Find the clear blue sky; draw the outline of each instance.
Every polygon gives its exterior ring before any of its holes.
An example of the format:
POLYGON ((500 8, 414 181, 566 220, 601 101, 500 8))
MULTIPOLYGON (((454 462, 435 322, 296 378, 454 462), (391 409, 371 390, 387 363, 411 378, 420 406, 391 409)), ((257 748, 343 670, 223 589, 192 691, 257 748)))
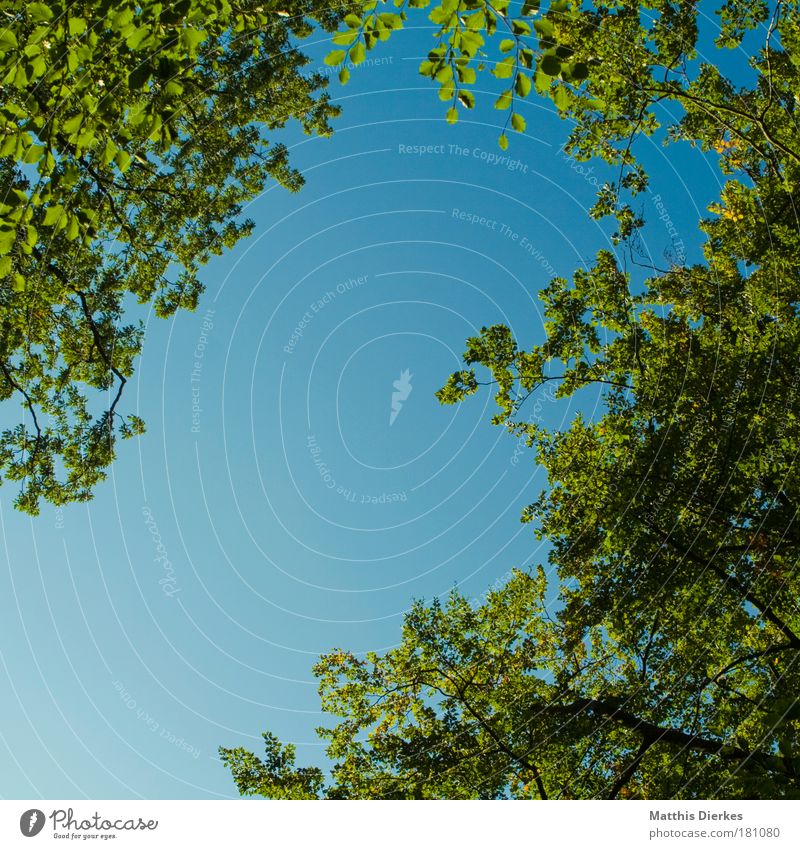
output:
MULTIPOLYGON (((487 391, 458 408, 440 407, 433 393, 458 366, 465 339, 485 325, 505 321, 525 345, 543 338, 537 292, 555 274, 567 276, 608 243, 608 231, 587 218, 600 168, 583 174, 558 152, 568 128, 538 99, 524 107, 530 133, 513 137, 507 154, 515 163, 501 163, 493 95, 479 96, 479 108, 455 127, 447 126, 435 91, 415 73, 426 36, 418 31, 396 36, 346 88, 331 87, 345 109, 329 141, 283 134, 308 184, 297 196, 272 187, 247 210, 256 223, 254 236, 206 268, 208 288, 198 311, 167 322, 149 319, 145 349, 124 405, 147 420, 148 434, 121 446, 113 473, 92 502, 29 518, 11 510, 12 486, 0 487, 2 525, 0 711, 0 795, 7 798, 215 798, 236 795, 216 756, 217 745, 259 747, 265 728, 296 744, 301 762, 324 763, 313 729, 323 722, 310 670, 317 654, 334 647, 381 651, 395 644, 410 599, 445 594, 455 585, 476 598, 511 569, 545 561, 547 554, 518 516, 545 483, 529 454, 489 421, 493 405, 487 391), (412 377, 391 425, 393 384, 406 369, 412 377), (436 146, 420 156, 413 146, 436 146)), ((695 221, 714 196, 715 175, 697 152, 651 145, 640 149, 690 260, 698 257, 695 221)), ((672 241, 650 198, 643 198, 647 248, 659 258, 672 241)), ((552 425, 569 420, 576 409, 543 398, 528 410, 552 425)))

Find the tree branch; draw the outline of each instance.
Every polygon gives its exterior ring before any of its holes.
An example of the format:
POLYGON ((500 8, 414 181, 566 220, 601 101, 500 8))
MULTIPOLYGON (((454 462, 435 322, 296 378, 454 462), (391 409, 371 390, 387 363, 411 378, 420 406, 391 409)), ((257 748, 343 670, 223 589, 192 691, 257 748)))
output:
POLYGON ((614 799, 630 780, 633 776, 640 765, 643 758, 649 749, 656 741, 645 736, 634 758, 623 771, 617 780, 606 798, 610 800, 614 799))

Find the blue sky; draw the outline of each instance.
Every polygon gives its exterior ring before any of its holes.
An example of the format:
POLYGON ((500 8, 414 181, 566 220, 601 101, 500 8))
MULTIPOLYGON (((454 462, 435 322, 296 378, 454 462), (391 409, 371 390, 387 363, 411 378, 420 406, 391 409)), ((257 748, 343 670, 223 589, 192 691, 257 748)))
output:
MULTIPOLYGON (((411 598, 440 596, 456 585, 475 598, 513 569, 546 561, 546 551, 518 517, 544 484, 542 473, 504 430, 491 426, 492 396, 486 391, 459 407, 441 407, 433 394, 459 365, 465 339, 487 324, 507 322, 524 345, 543 338, 537 293, 554 274, 567 276, 608 243, 609 226, 587 219, 601 167, 578 166, 558 152, 568 129, 541 100, 523 106, 530 133, 513 137, 506 155, 497 148, 498 115, 487 92, 455 128, 447 125, 434 89, 415 73, 428 34, 421 29, 397 36, 378 54, 384 61, 355 73, 347 88, 331 87, 344 112, 331 139, 308 139, 289 129, 283 136, 308 183, 297 196, 271 186, 246 212, 257 224, 252 237, 206 267, 207 291, 197 312, 166 322, 148 318, 146 346, 123 403, 147 421, 147 435, 122 445, 112 474, 90 504, 46 509, 34 520, 11 509, 12 486, 0 487, 0 588, 2 704, 0 794, 6 798, 220 798, 236 794, 215 753, 218 745, 258 748, 265 728, 296 744, 300 762, 324 763, 313 729, 323 722, 310 669, 317 655, 336 646, 362 651, 392 647, 411 598), (393 409, 394 381, 406 388, 393 409)), ((673 240, 660 217, 665 209, 691 259, 698 259, 695 221, 715 195, 716 175, 697 152, 652 143, 639 150, 653 174, 651 196, 644 197, 646 247, 659 258, 673 240)), ((576 409, 541 394, 528 409, 552 427, 570 420, 576 409)))

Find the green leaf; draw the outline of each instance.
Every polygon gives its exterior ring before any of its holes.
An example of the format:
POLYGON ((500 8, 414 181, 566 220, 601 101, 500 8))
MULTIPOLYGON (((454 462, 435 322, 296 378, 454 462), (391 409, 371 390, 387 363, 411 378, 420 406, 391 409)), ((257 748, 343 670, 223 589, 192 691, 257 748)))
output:
POLYGON ((72 36, 76 36, 81 34, 86 30, 87 26, 86 20, 83 18, 78 17, 69 19, 68 28, 69 34, 72 36))
POLYGON ((534 85, 537 91, 541 94, 546 93, 552 83, 552 78, 547 75, 540 70, 537 70, 534 76, 534 85))
POLYGON ((102 153, 101 160, 102 164, 106 165, 112 162, 118 150, 117 146, 112 139, 107 139, 102 153))
POLYGON ((177 98, 184 92, 184 88, 181 84, 174 80, 171 80, 163 86, 163 91, 164 95, 170 98, 177 98))
POLYGON ((143 123, 147 117, 147 105, 142 101, 137 101, 129 109, 126 123, 128 127, 136 127, 143 123))
POLYGON ((91 127, 87 127, 84 131, 79 134, 76 140, 76 147, 87 149, 92 147, 95 142, 95 135, 94 131, 91 127))
POLYGON ((508 109, 512 102, 512 92, 509 88, 509 90, 503 92, 497 99, 494 104, 494 108, 500 110, 508 109))
POLYGON ((338 78, 341 84, 347 84, 350 78, 350 72, 345 66, 339 71, 338 78))
POLYGON ((0 51, 5 52, 18 48, 18 42, 15 35, 12 31, 8 29, 0 32, 0 51))
POLYGON ((64 213, 64 207, 59 204, 54 204, 47 208, 42 222, 44 226, 52 226, 58 223, 59 220, 64 213))
POLYGON ((435 74, 435 80, 443 84, 447 83, 453 79, 453 70, 451 64, 443 64, 435 74))
POLYGON ((561 62, 554 54, 548 54, 543 56, 540 65, 541 71, 551 77, 557 77, 561 70, 561 62))
POLYGON ((442 5, 433 9, 429 15, 430 22, 440 26, 448 26, 451 20, 454 16, 454 12, 453 8, 447 8, 446 4, 442 2, 442 5))
POLYGON ((65 234, 68 240, 76 240, 80 232, 80 222, 78 216, 70 213, 68 216, 68 221, 65 234))
POLYGON ((515 90, 518 95, 523 98, 527 97, 531 89, 532 83, 530 77, 525 74, 518 73, 515 82, 515 90))
POLYGON ((513 75, 515 64, 515 56, 508 56, 497 64, 492 73, 496 78, 501 79, 509 78, 513 75))
POLYGON ((526 128, 526 121, 520 114, 514 113, 511 117, 511 124, 513 129, 519 132, 524 132, 526 128))
POLYGON ((344 45, 346 46, 352 44, 359 36, 358 30, 346 30, 335 34, 332 39, 332 43, 336 45, 344 45))
POLYGON ((26 12, 30 19, 35 22, 50 21, 53 17, 53 11, 43 3, 30 3, 25 6, 26 12))
POLYGON ((533 67, 534 61, 534 54, 532 50, 528 48, 524 48, 520 50, 519 57, 520 66, 530 69, 533 67))
POLYGON ((72 162, 67 162, 63 167, 62 182, 65 187, 72 187, 77 183, 80 177, 80 172, 77 166, 72 162))
POLYGON ((31 145, 26 151, 22 158, 22 162, 28 164, 33 164, 39 161, 44 154, 46 148, 42 145, 31 145))
POLYGON ((500 42, 499 46, 500 52, 507 53, 514 49, 516 42, 512 39, 505 39, 500 42))
POLYGON ((366 57, 366 49, 364 43, 359 41, 350 49, 349 58, 354 65, 357 65, 364 61, 366 57))
POLYGON ((402 20, 399 14, 393 13, 382 13, 378 16, 381 23, 386 27, 393 30, 402 28, 402 20))
POLYGON ((37 55, 28 65, 28 77, 30 81, 38 79, 46 74, 47 68, 47 64, 43 56, 37 55))
POLYGON ((132 158, 130 154, 123 150, 119 150, 114 157, 114 161, 122 173, 126 172, 129 167, 132 158))
POLYGON ((471 30, 478 31, 484 28, 486 23, 485 12, 480 9, 466 19, 466 26, 471 30))
POLYGON ((0 230, 0 255, 8 254, 11 250, 16 240, 16 229, 10 230, 0 230))
POLYGON ((475 99, 474 94, 470 91, 466 89, 461 89, 458 93, 458 99, 466 108, 470 109, 474 108, 475 104, 475 99))
POLYGON ((501 149, 505 151, 508 147, 508 141, 507 137, 505 133, 504 133, 499 136, 498 143, 501 149))
POLYGON ((3 203, 11 207, 18 207, 16 206, 27 204, 28 200, 28 197, 26 193, 17 189, 13 189, 2 198, 3 203))
POLYGON ((467 31, 462 31, 461 38, 460 48, 463 54, 468 57, 473 57, 484 44, 484 40, 481 34, 477 32, 467 31))
POLYGON ((6 136, 0 145, 0 157, 8 156, 14 153, 17 148, 18 138, 17 134, 13 133, 6 136))
POLYGON ((353 14, 349 14, 345 17, 344 21, 349 27, 354 28, 360 28, 362 24, 362 19, 357 15, 353 14))
MULTIPOLYGON (((0 260, 0 277, 5 277, 11 272, 13 264, 11 258, 7 256, 3 256, 0 260)), ((2 232, 0 232, 0 237, 2 237, 2 232)))
POLYGON ((329 66, 336 66, 342 63, 346 56, 346 51, 342 50, 335 50, 328 53, 324 59, 324 63, 329 66))
POLYGON ((458 77, 460 82, 468 84, 474 84, 476 81, 476 72, 474 68, 466 67, 462 68, 458 67, 458 77))
POLYGON ((132 8, 128 7, 113 15, 111 19, 111 28, 118 31, 129 24, 133 20, 134 12, 132 8))
MULTIPOLYGON (((149 35, 151 31, 149 26, 143 25, 136 28, 127 38, 125 42, 128 48, 134 51, 138 49, 149 35)), ((186 31, 181 33, 181 41, 184 42, 184 36, 186 31)))
POLYGON ((181 31, 180 40, 182 45, 192 52, 206 39, 208 33, 204 30, 198 30, 191 28, 186 28, 181 31))
POLYGON ((128 84, 131 89, 136 90, 141 90, 152 76, 153 70, 152 65, 147 61, 142 63, 132 70, 128 77, 128 84))
POLYGON ((559 111, 563 111, 567 109, 569 104, 569 96, 566 88, 562 85, 558 85, 552 92, 552 98, 554 103, 559 110, 559 111))
POLYGON ((576 62, 571 69, 571 74, 574 79, 580 81, 588 78, 589 74, 588 64, 582 62, 576 62))
POLYGON ((33 30, 28 37, 27 42, 29 46, 39 44, 44 38, 52 33, 51 27, 40 25, 33 30))
POLYGON ((25 64, 19 63, 16 67, 16 71, 14 77, 14 87, 21 91, 27 89, 29 80, 26 71, 25 64))
POLYGON ((455 124, 458 120, 458 111, 456 107, 452 107, 446 111, 446 119, 449 124, 455 124))

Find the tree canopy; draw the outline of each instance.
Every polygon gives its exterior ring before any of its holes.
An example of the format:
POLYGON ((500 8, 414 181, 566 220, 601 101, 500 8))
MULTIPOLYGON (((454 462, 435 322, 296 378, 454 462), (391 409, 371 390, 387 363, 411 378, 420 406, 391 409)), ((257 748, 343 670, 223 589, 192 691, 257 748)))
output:
MULTIPOLYGON (((718 151, 725 182, 719 202, 699 225, 704 262, 647 269, 646 279, 634 280, 624 260, 637 256, 635 220, 619 230, 619 255, 605 250, 570 279, 555 278, 544 290, 544 339, 522 347, 503 324, 489 327, 467 342, 463 366, 438 393, 442 403, 461 403, 490 383, 499 408, 493 422, 527 441, 533 459, 547 470, 548 486, 521 518, 550 543, 559 603, 547 605, 547 571, 541 566, 521 571, 478 606, 455 591, 445 602, 416 602, 407 616, 399 647, 381 655, 333 651, 316 665, 323 708, 336 722, 319 730, 332 764, 331 773, 294 766, 294 750, 267 733, 265 759, 240 748, 220 751, 242 793, 272 797, 405 798, 797 798, 800 794, 800 579, 798 390, 800 386, 800 241, 796 107, 800 65, 797 7, 728 3, 723 7, 718 49, 739 45, 747 32, 757 30, 761 42, 750 59, 755 81, 748 90, 726 81, 712 65, 693 65, 695 77, 673 80, 675 68, 687 70, 697 32, 695 3, 651 3, 595 6, 555 3, 538 21, 551 20, 554 45, 540 44, 535 74, 548 76, 547 93, 603 99, 603 104, 573 106, 579 119, 570 141, 583 155, 604 155, 646 180, 634 159, 636 134, 655 131, 655 107, 662 96, 681 102, 683 113, 670 135, 718 151), (525 399, 551 383, 559 399, 594 392, 602 397, 602 411, 592 418, 578 415, 566 429, 551 429, 525 417, 525 399), (577 79, 569 63, 585 64, 577 79)), ((451 40, 459 33, 493 34, 498 4, 447 2, 433 11, 451 40), (464 9, 475 9, 474 25, 464 22, 464 9)), ((619 191, 642 186, 625 180, 601 191, 599 214, 620 210, 619 191)))
MULTIPOLYGON (((415 604, 405 623, 401 646, 381 656, 334 651, 317 665, 323 709, 339 719, 334 728, 319 729, 334 765, 330 785, 315 771, 296 772, 240 750, 222 751, 242 792, 274 796, 287 792, 363 798, 796 797, 800 791, 800 701, 797 696, 800 649, 798 488, 798 235, 791 253, 772 258, 755 214, 734 242, 758 268, 744 277, 728 242, 714 243, 729 221, 709 222, 708 266, 676 270, 651 280, 647 296, 634 296, 611 254, 601 254, 592 271, 554 282, 545 292, 547 340, 529 351, 518 350, 506 327, 492 327, 470 341, 465 360, 490 370, 499 387, 499 423, 526 436, 549 475, 549 487, 522 517, 553 544, 551 559, 562 587, 557 613, 545 604, 545 570, 518 574, 477 609, 456 592, 445 604, 415 604), (525 397, 550 380, 562 398, 595 384, 605 388, 606 411, 596 422, 577 419, 564 432, 551 432, 523 418, 525 397)), ((440 394, 447 402, 475 390, 477 382, 469 371, 458 374, 440 394)), ((268 737, 271 757, 292 755, 268 737)))
POLYGON ((308 133, 327 134, 337 110, 324 92, 324 76, 303 73, 308 60, 294 45, 317 25, 333 30, 344 12, 317 0, 251 3, 246 0, 179 0, 173 3, 96 0, 28 2, 8 0, 0 24, 0 400, 18 399, 24 415, 0 434, 0 474, 19 485, 15 505, 36 514, 43 499, 57 504, 88 499, 115 456, 115 440, 144 430, 138 416, 121 414, 120 398, 142 344, 141 323, 130 316, 133 304, 149 304, 160 318, 194 307, 202 290, 201 265, 251 232, 251 223, 241 217, 242 204, 259 194, 270 179, 294 191, 303 183, 273 132, 294 120, 308 133))
POLYGON ((597 157, 619 168, 619 179, 600 188, 593 216, 616 215, 620 226, 618 238, 626 238, 641 222, 628 201, 647 187, 648 176, 637 160, 635 141, 666 127, 670 140, 682 140, 724 154, 724 172, 772 169, 795 186, 800 158, 796 136, 797 47, 800 36, 800 12, 796 3, 728 0, 713 10, 695 0, 615 0, 582 4, 573 0, 440 0, 362 0, 360 13, 347 15, 326 61, 340 68, 340 80, 349 80, 348 62, 357 65, 407 23, 426 16, 433 25, 433 45, 418 70, 438 87, 439 98, 446 104, 446 119, 455 124, 461 111, 473 109, 486 84, 495 90, 490 96, 504 120, 498 143, 505 149, 509 144, 508 130, 525 132, 524 102, 538 95, 549 98, 560 116, 572 124, 563 149, 580 160, 597 157), (739 77, 755 76, 757 83, 749 87, 724 75, 713 61, 722 50, 748 57, 742 60, 739 77), (701 12, 706 33, 718 17, 714 38, 701 38, 701 12))

